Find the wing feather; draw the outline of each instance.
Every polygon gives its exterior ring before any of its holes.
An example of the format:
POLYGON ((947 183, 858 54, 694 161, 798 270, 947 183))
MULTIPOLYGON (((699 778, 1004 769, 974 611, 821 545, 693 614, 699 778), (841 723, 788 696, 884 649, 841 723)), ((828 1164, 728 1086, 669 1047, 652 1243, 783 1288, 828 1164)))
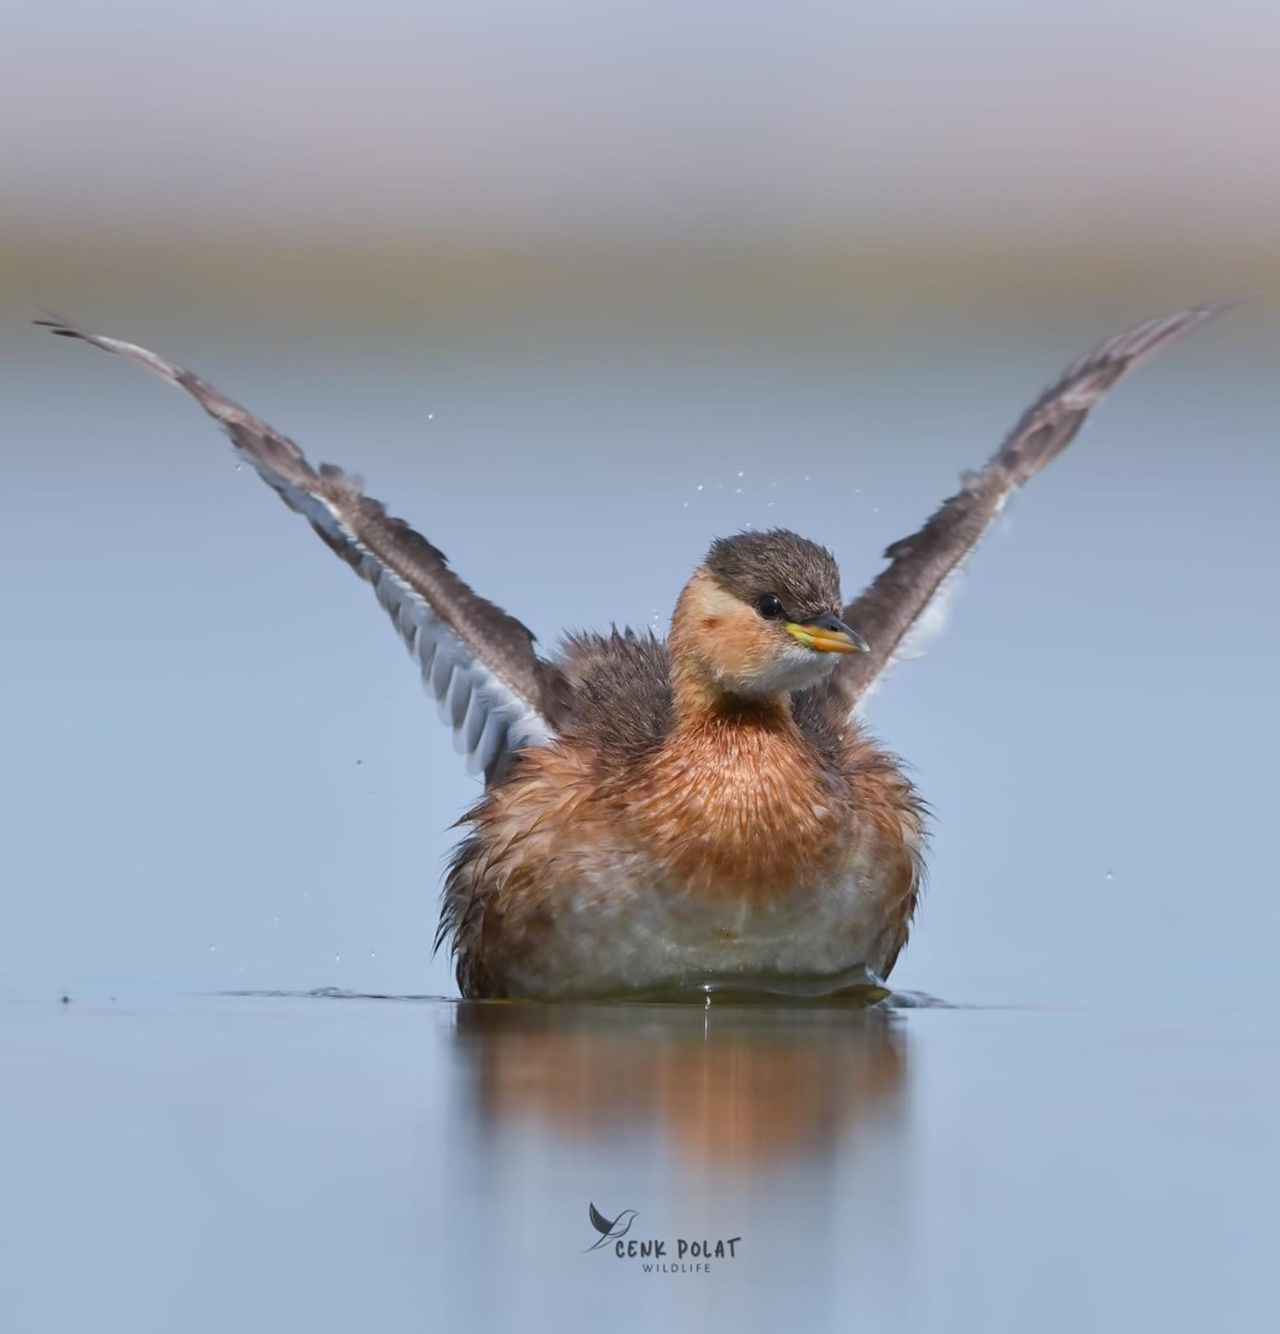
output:
POLYGON ((297 445, 193 374, 136 345, 86 332, 65 322, 51 319, 35 321, 60 336, 75 338, 139 364, 192 396, 227 432, 237 452, 290 507, 307 518, 319 536, 370 585, 420 667, 424 683, 458 737, 471 767, 493 782, 519 748, 547 743, 567 710, 568 686, 559 670, 536 654, 533 635, 523 624, 477 594, 451 570, 443 554, 405 522, 388 514, 382 504, 364 494, 359 479, 330 464, 313 469, 297 445))
POLYGON ((1064 451, 1079 431, 1092 407, 1117 380, 1167 345, 1221 313, 1234 302, 1200 306, 1142 324, 1098 346, 1072 363, 1026 410, 986 465, 964 476, 960 490, 944 502, 917 532, 892 544, 884 553, 890 564, 861 595, 845 608, 844 619, 868 639, 872 651, 845 659, 832 682, 843 704, 853 708, 902 647, 903 641, 977 543, 1010 494, 1064 451))

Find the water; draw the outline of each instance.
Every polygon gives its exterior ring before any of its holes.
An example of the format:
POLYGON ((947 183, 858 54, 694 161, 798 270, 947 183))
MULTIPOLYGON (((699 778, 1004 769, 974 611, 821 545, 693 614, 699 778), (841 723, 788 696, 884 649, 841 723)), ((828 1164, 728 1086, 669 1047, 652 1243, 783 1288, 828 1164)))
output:
POLYGON ((888 1013, 836 1007, 606 1006, 243 997, 8 1005, 8 1067, 6 1195, 2 1241, 6 1327, 16 1330, 374 1330, 658 1328, 849 1330, 1263 1329, 1271 1301, 1272 1212, 1280 1181, 1280 1126, 1273 1092, 1280 1028, 1273 1016, 1165 1012, 925 1009, 888 1013), (590 1204, 610 1218, 633 1208, 631 1240, 664 1240, 673 1263, 679 1242, 740 1240, 705 1272, 654 1272, 595 1243, 590 1204))
MULTIPOLYGON (((266 491, 233 467, 218 434, 174 395, 103 356, 16 336, 2 365, 11 505, 0 533, 4 640, 0 1054, 4 1067, 0 1304, 6 1330, 115 1331, 762 1328, 904 1331, 1268 1328, 1272 1218, 1280 1174, 1278 909, 1268 843, 1279 732, 1274 695, 1277 470, 1269 353, 1248 331, 1195 340, 1123 385, 1068 456, 1035 484, 979 555, 943 640, 872 702, 875 731, 905 756, 936 814, 930 890, 892 985, 941 996, 955 1008, 493 1005, 215 992, 452 993, 446 961, 428 957, 449 826, 475 793, 373 600, 266 491), (611 1218, 634 1209, 633 1239, 742 1239, 709 1273, 653 1274, 595 1242, 589 1205, 611 1218)), ((561 627, 660 620, 711 536, 749 524, 786 523, 835 546, 853 588, 995 440, 1031 392, 1101 328, 831 342, 638 345, 626 337, 463 346, 433 340, 258 342, 184 321, 122 330, 188 361, 325 457, 365 471, 373 492, 419 523, 466 575, 552 641, 561 627)))

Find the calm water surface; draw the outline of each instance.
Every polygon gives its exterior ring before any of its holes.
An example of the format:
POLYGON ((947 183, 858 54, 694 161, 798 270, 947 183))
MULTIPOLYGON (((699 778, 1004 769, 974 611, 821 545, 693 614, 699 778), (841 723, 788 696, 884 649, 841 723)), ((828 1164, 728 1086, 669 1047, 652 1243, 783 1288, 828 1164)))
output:
POLYGON ((8 1080, 22 1097, 5 1099, 4 1309, 9 1330, 325 1330, 765 1328, 912 1330, 1263 1329, 1271 1302, 1274 1205, 1280 1190, 1280 1122, 1275 1113, 1280 1024, 1274 1014, 940 1009, 881 1012, 840 1007, 594 1006, 264 997, 201 997, 154 1002, 17 1000, 4 1005, 8 1080), (597 1242, 588 1205, 611 1218, 635 1209, 628 1239, 665 1241, 670 1265, 682 1241, 734 1250, 704 1270, 653 1271, 597 1242))

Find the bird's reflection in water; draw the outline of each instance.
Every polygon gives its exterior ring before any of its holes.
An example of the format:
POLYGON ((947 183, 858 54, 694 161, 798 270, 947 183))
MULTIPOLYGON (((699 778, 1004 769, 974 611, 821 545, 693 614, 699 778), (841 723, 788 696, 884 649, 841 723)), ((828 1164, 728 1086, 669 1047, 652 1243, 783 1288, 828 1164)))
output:
POLYGON ((868 1118, 897 1118, 903 1110, 907 1070, 906 1040, 893 1014, 838 1005, 734 1006, 464 1002, 458 1006, 455 1039, 470 1074, 479 1117, 492 1130, 530 1122, 571 1141, 653 1130, 682 1158, 711 1166, 754 1166, 829 1151, 844 1133, 868 1118))

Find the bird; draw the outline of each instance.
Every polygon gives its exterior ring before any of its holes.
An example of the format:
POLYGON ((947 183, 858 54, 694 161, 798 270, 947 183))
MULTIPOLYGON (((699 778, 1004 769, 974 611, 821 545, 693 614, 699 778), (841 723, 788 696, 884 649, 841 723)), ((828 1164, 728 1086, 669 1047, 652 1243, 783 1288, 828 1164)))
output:
POLYGON ((1194 307, 1129 329, 1078 358, 1034 400, 984 465, 972 471, 917 531, 887 547, 887 564, 851 602, 843 600, 837 562, 828 548, 788 530, 746 531, 716 539, 677 597, 669 633, 570 633, 545 657, 527 626, 469 587, 432 543, 365 493, 360 479, 330 464, 313 467, 297 444, 192 373, 135 344, 94 334, 54 317, 36 323, 136 363, 189 395, 225 430, 237 454, 372 588, 406 644, 485 790, 457 823, 466 828, 446 873, 435 948, 448 946, 463 998, 564 1000, 738 991, 814 996, 842 994, 854 983, 883 987, 908 939, 924 880, 928 809, 899 760, 867 733, 861 705, 1013 493, 1066 449, 1103 393, 1130 370, 1228 307, 1221 303, 1194 307))

